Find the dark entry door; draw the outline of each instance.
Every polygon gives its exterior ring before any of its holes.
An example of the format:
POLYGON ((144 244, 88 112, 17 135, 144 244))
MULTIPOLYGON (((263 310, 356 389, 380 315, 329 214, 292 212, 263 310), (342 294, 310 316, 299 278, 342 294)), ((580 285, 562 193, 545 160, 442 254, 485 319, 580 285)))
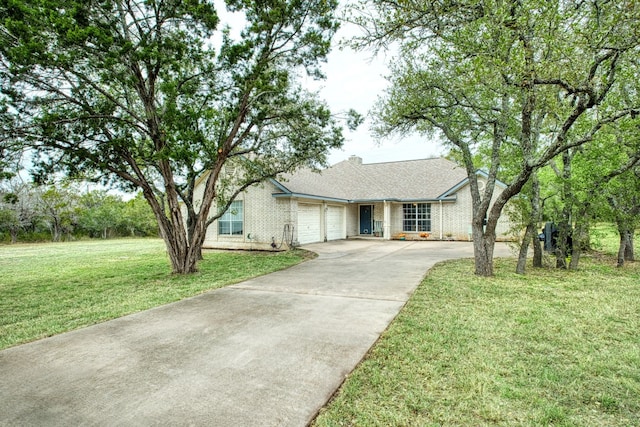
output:
POLYGON ((372 223, 373 225, 372 218, 373 220, 372 214, 372 210, 373 210, 371 205, 360 205, 360 234, 372 234, 372 223))

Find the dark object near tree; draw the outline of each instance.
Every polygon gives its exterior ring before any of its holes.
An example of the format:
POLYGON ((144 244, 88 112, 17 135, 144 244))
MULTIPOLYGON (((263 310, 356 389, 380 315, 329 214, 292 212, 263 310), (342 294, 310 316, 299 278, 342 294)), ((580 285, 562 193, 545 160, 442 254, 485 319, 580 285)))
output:
MULTIPOLYGON (((539 235, 539 240, 544 242, 544 250, 548 252, 554 252, 558 249, 558 245, 559 231, 558 227, 555 223, 551 222, 547 222, 539 235)), ((573 244, 571 236, 569 232, 566 237, 565 243, 563 246, 565 254, 565 257, 569 255, 573 252, 573 244)))
POLYGON ((557 244, 558 230, 556 224, 551 222, 546 222, 541 234, 539 236, 540 240, 544 242, 544 250, 548 252, 553 252, 557 248, 557 244))

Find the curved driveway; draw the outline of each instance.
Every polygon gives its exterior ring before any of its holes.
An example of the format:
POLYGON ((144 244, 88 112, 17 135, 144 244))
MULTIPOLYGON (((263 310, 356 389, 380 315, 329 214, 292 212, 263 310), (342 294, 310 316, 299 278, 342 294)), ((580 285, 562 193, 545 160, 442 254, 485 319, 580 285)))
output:
MULTIPOLYGON (((79 425, 127 425, 304 426, 314 417, 397 314, 430 267, 441 260, 472 256, 472 245, 465 242, 415 242, 360 240, 348 240, 305 246, 319 254, 317 258, 294 267, 171 304, 0 352, 0 425, 60 426, 79 425)), ((497 244, 496 256, 510 255, 505 245, 497 244)))

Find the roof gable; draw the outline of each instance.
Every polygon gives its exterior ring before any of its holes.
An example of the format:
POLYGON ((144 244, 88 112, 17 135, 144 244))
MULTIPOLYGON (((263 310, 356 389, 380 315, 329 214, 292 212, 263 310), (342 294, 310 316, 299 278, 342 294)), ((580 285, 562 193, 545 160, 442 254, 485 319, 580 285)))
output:
MULTIPOLYGON (((446 198, 451 197, 462 188, 469 184, 469 178, 465 176, 465 178, 443 193, 437 198, 446 198)), ((476 175, 485 179, 488 179, 488 173, 482 170, 477 170, 476 175)), ((501 181, 496 179, 495 184, 498 187, 505 188, 508 186, 501 181)))

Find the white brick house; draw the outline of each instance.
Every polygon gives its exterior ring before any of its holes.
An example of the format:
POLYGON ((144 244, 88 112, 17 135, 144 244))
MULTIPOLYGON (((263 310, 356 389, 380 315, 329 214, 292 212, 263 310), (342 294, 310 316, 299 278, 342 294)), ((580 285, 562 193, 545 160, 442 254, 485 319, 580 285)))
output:
MULTIPOLYGON (((467 176, 465 170, 454 163, 442 158, 366 164, 358 157, 353 156, 320 172, 305 170, 251 187, 239 195, 225 215, 210 226, 207 231, 204 248, 270 249, 274 243, 277 247, 293 244, 303 244, 363 236, 382 239, 441 239, 470 240, 472 209, 467 176)), ((497 230, 498 239, 506 239, 509 225, 506 219, 500 218, 497 230)), ((496 194, 504 188, 503 183, 496 183, 496 194)), ((485 175, 479 171, 480 182, 484 182, 485 175)))

